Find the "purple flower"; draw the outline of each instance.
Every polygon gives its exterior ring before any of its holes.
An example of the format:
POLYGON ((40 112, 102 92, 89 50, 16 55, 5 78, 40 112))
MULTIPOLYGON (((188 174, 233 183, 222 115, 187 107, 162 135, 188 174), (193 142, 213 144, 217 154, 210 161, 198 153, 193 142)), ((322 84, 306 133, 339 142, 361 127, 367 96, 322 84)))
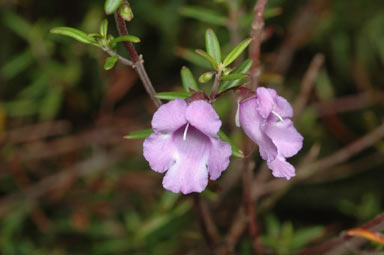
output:
POLYGON ((221 127, 221 122, 216 112, 210 104, 202 100, 192 102, 188 105, 184 100, 177 99, 161 106, 155 113, 152 120, 152 126, 154 133, 145 140, 143 145, 144 149, 144 156, 149 163, 152 170, 161 173, 167 172, 163 180, 163 187, 175 193, 181 192, 185 194, 193 192, 200 192, 204 190, 208 183, 208 173, 211 180, 216 180, 228 166, 231 153, 231 148, 229 144, 219 140, 217 133, 221 127))
POLYGON ((284 177, 288 180, 295 175, 295 169, 291 164, 286 161, 286 158, 294 156, 302 147, 303 137, 298 133, 290 119, 293 115, 293 111, 291 106, 287 100, 277 94, 274 89, 259 87, 256 91, 256 96, 252 97, 241 102, 239 106, 239 121, 245 133, 259 146, 259 150, 262 158, 267 161, 268 167, 272 170, 272 174, 276 177, 284 177))

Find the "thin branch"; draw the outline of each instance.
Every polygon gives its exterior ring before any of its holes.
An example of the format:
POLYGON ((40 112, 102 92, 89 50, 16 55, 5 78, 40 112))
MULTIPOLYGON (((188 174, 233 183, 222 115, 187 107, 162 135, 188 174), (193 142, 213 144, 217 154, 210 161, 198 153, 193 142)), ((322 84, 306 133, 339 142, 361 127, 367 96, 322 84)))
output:
MULTIPOLYGON (((230 35, 231 45, 234 46, 238 45, 241 41, 241 36, 240 34, 238 21, 240 15, 239 4, 237 0, 227 0, 227 2, 229 14, 227 25, 229 32, 230 30, 230 35)), ((242 56, 241 54, 234 62, 235 66, 238 66, 243 60, 242 56)))
POLYGON ((134 66, 133 62, 119 55, 115 52, 109 48, 104 50, 111 56, 118 56, 119 61, 125 65, 129 66, 133 68, 134 66))
POLYGON ((210 95, 210 99, 213 100, 216 98, 217 91, 219 87, 221 79, 221 71, 220 71, 215 75, 215 79, 213 84, 212 87, 210 95))
MULTIPOLYGON (((128 34, 128 32, 126 24, 124 19, 120 16, 119 11, 120 13, 120 7, 114 14, 114 16, 118 31, 121 36, 129 35, 128 34)), ((132 43, 132 42, 127 41, 123 41, 123 44, 128 52, 133 63, 140 61, 140 58, 132 43)), ((125 1, 123 2, 128 2, 126 1, 125 1)))
POLYGON ((67 133, 71 130, 71 124, 67 121, 61 120, 56 121, 49 121, 16 128, 10 129, 12 130, 7 130, 4 136, 0 138, 0 145, 5 144, 11 145, 9 144, 25 143, 29 143, 33 142, 38 141, 45 138, 59 135, 63 135, 67 133))
MULTIPOLYGON (((308 254, 324 254, 331 255, 344 254, 345 251, 350 250, 356 249, 368 241, 362 238, 346 236, 344 231, 337 237, 333 238, 329 240, 324 243, 314 247, 305 249, 299 253, 303 255, 308 254)), ((384 230, 384 213, 381 213, 376 217, 372 220, 365 223, 358 228, 363 228, 372 231, 379 232, 384 230)))
MULTIPOLYGON (((123 43, 133 63, 132 67, 136 70, 147 92, 151 99, 154 103, 157 108, 161 106, 161 100, 155 97, 156 92, 148 76, 144 66, 142 56, 139 56, 132 43, 133 42, 124 41, 123 43)), ((120 15, 119 13, 120 9, 118 9, 114 14, 115 19, 118 31, 121 36, 128 35, 128 32, 125 21, 120 15)))
MULTIPOLYGON (((252 243, 255 250, 258 254, 263 254, 263 248, 262 248, 259 236, 259 228, 255 213, 255 201, 251 198, 252 192, 252 186, 253 174, 254 162, 251 162, 251 157, 245 157, 243 161, 243 193, 244 205, 248 219, 248 223, 249 233, 252 239, 252 243)), ((253 151, 252 148, 253 145, 250 139, 246 138, 247 139, 246 146, 247 146, 246 151, 245 149, 247 155, 249 151, 253 151)))
POLYGON ((225 240, 227 244, 231 248, 235 247, 235 246, 243 233, 246 227, 247 219, 245 209, 242 205, 237 211, 231 225, 230 229, 227 234, 225 240))
POLYGON ((193 196, 194 204, 199 216, 201 228, 206 241, 209 247, 213 248, 215 244, 219 243, 221 239, 221 237, 213 220, 209 210, 205 202, 201 196, 197 193, 194 193, 193 196))
POLYGON ((293 107, 295 115, 293 116, 293 120, 297 119, 301 114, 304 109, 304 108, 308 101, 311 92, 314 86, 314 83, 318 74, 319 70, 323 64, 324 62, 324 56, 321 54, 316 54, 314 58, 312 60, 307 70, 301 83, 301 90, 299 95, 293 107))
POLYGON ((310 176, 314 172, 319 170, 323 171, 347 160, 358 153, 367 148, 375 144, 384 138, 384 123, 383 123, 373 131, 354 142, 334 153, 329 156, 319 160, 307 166, 303 167, 303 169, 297 173, 299 173, 297 177, 301 178, 306 178, 310 176))
POLYGON ((251 34, 252 41, 249 48, 249 57, 253 60, 253 64, 249 73, 250 77, 250 89, 256 89, 260 74, 260 48, 262 41, 262 33, 264 25, 264 12, 267 0, 257 0, 254 9, 254 18, 252 24, 250 36, 251 34))
POLYGON ((316 30, 314 29, 324 13, 325 14, 327 1, 307 1, 305 5, 299 10, 295 17, 288 26, 285 38, 280 47, 275 55, 274 59, 270 65, 265 68, 270 72, 281 74, 285 74, 289 67, 292 61, 295 51, 301 47, 310 39, 312 34, 316 30))
POLYGON ((46 177, 37 183, 28 186, 24 188, 18 193, 8 195, 4 197, 0 200, 0 216, 7 212, 7 211, 11 209, 11 205, 17 202, 24 201, 29 201, 36 200, 45 194, 54 189, 74 176, 79 177, 83 176, 87 176, 96 172, 103 170, 107 168, 114 162, 122 157, 122 153, 118 152, 112 153, 105 154, 107 153, 101 153, 89 159, 82 161, 75 165, 67 168, 59 172, 46 177))
POLYGON ((383 105, 384 99, 384 91, 369 91, 337 98, 332 101, 314 103, 309 107, 314 107, 320 116, 336 114, 337 113, 343 113, 351 111, 358 110, 365 108, 370 107, 376 104, 380 104, 383 105))

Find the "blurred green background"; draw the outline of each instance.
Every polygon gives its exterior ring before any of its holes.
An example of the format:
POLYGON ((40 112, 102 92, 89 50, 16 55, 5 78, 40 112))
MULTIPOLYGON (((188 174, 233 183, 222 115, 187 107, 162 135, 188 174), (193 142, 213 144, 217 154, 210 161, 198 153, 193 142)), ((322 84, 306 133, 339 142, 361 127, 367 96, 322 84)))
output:
MULTIPOLYGON (((4 254, 190 254, 207 251, 190 196, 182 196, 165 191, 161 184, 162 176, 150 170, 142 155, 142 140, 123 140, 123 136, 131 131, 148 128, 155 108, 147 96, 135 72, 120 64, 108 72, 103 69, 106 54, 95 47, 82 44, 72 39, 48 33, 54 26, 71 26, 90 33, 98 31, 100 22, 105 17, 102 0, 92 1, 1 0, 0 5, 0 249, 4 254)), ((324 54, 325 62, 318 74, 308 105, 296 122, 296 128, 305 136, 304 149, 291 162, 298 163, 315 144, 320 147, 319 158, 327 156, 373 130, 383 122, 384 85, 384 2, 380 0, 323 0, 269 0, 266 15, 266 33, 261 56, 263 67, 261 85, 275 88, 292 103, 300 92, 300 83, 313 57, 318 53, 324 54)), ((343 163, 315 174, 261 200, 261 206, 257 212, 262 230, 262 243, 270 249, 281 254, 303 248, 326 239, 344 229, 356 226, 383 211, 384 143, 379 142, 343 163)), ((147 70, 157 91, 181 90, 179 71, 183 65, 190 67, 196 76, 207 70, 205 64, 191 50, 204 47, 204 33, 209 26, 215 30, 225 52, 249 35, 254 1, 244 0, 149 0, 145 1, 131 0, 131 5, 135 17, 128 25, 129 32, 142 40, 135 45, 139 53, 143 54, 147 70)), ((235 182, 216 206, 211 206, 220 231, 226 233, 241 198, 241 182, 235 182)), ((234 127, 232 100, 230 94, 215 105, 224 123, 224 128, 241 147, 240 130, 234 127)), ((209 204, 215 204, 231 178, 226 175, 242 161, 233 159, 229 169, 203 193, 209 204)), ((252 254, 251 240, 245 234, 235 249, 241 254, 252 254)), ((108 15, 110 33, 117 35, 113 17, 108 15)), ((128 56, 121 46, 119 53, 128 56)))

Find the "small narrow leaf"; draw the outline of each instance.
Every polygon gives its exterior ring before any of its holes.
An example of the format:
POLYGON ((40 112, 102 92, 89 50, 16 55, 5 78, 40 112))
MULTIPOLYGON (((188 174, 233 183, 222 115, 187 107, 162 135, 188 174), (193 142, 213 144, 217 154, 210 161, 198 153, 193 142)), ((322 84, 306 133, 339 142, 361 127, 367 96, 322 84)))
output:
POLYGON ((184 99, 189 97, 193 94, 192 93, 186 92, 162 92, 158 93, 154 96, 160 99, 167 100, 173 100, 179 98, 184 99))
POLYGON ((109 70, 113 68, 116 63, 118 59, 118 56, 116 55, 114 56, 108 57, 105 62, 104 67, 105 70, 109 70))
POLYGON ((232 155, 236 157, 243 158, 244 156, 244 154, 231 140, 224 132, 220 130, 218 133, 219 138, 224 142, 226 142, 230 144, 232 149, 232 155))
POLYGON ((211 63, 212 67, 216 70, 218 69, 218 66, 215 60, 206 52, 202 50, 198 49, 196 50, 195 51, 195 52, 205 59, 211 63))
POLYGON ((102 37, 106 38, 107 36, 108 25, 108 21, 109 20, 105 19, 101 22, 100 27, 100 33, 102 37))
POLYGON ((0 74, 1 78, 5 81, 9 80, 21 73, 27 68, 33 64, 35 59, 33 54, 30 49, 25 50, 27 51, 22 52, 18 55, 9 59, 6 63, 1 66, 0 70, 0 74))
POLYGON ((74 28, 68 27, 56 27, 50 30, 50 32, 54 34, 58 34, 68 36, 73 38, 83 43, 90 44, 95 44, 96 42, 93 38, 89 36, 84 32, 80 30, 74 28))
POLYGON ((142 130, 134 131, 123 137, 126 139, 142 139, 147 137, 151 135, 154 131, 151 129, 146 129, 142 130))
POLYGON ((51 88, 51 89, 47 91, 46 95, 42 98, 39 107, 39 114, 41 119, 46 120, 53 119, 59 111, 63 98, 63 94, 60 90, 55 88, 51 88))
POLYGON ((185 6, 187 7, 183 7, 180 11, 181 15, 199 20, 199 21, 206 22, 212 24, 224 26, 227 24, 227 18, 219 13, 215 12, 210 9, 200 8, 201 7, 185 6))
POLYGON ((103 36, 101 34, 97 33, 92 33, 88 34, 88 36, 94 39, 96 38, 99 39, 103 38, 103 36))
POLYGON ((211 66, 209 62, 208 62, 199 55, 193 50, 185 48, 177 48, 176 53, 176 55, 184 59, 185 60, 190 62, 198 66, 205 68, 211 68, 211 66))
POLYGON ((114 43, 125 41, 127 41, 136 43, 140 42, 140 39, 138 37, 131 35, 124 35, 126 36, 121 36, 117 37, 112 40, 111 41, 112 45, 114 43))
POLYGON ((226 81, 232 81, 241 79, 245 77, 245 75, 241 73, 237 73, 226 75, 221 77, 221 80, 226 81))
MULTIPOLYGON (((240 74, 245 75, 243 74, 247 74, 251 67, 253 63, 254 62, 250 59, 248 59, 241 63, 233 72, 232 70, 231 75, 240 74)), ((225 91, 226 90, 237 86, 241 84, 245 80, 241 79, 240 80, 224 81, 221 84, 219 88, 219 92, 225 91)), ((223 75, 222 79, 224 77, 223 75)))
POLYGON ((225 58, 223 62, 224 66, 227 66, 233 62, 248 46, 252 40, 251 38, 244 40, 237 45, 225 58))
POLYGON ((191 88, 192 89, 198 91, 196 90, 200 90, 200 89, 194 78, 192 73, 189 68, 183 66, 180 72, 182 81, 182 84, 186 92, 189 92, 191 88))
POLYGON ((217 62, 215 63, 220 63, 221 61, 221 50, 219 42, 216 35, 212 29, 207 29, 205 36, 206 49, 208 54, 217 62))
POLYGON ((124 0, 106 0, 105 3, 104 8, 107 15, 111 14, 117 10, 123 1, 124 0))

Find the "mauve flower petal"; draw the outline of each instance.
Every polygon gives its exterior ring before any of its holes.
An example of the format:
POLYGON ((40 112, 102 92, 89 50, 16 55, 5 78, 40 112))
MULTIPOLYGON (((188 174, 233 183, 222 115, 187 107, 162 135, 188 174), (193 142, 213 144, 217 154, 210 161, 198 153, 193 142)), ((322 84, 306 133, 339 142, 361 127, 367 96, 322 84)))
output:
POLYGON ((264 129, 266 134, 270 137, 278 149, 279 153, 284 157, 291 157, 295 155, 302 147, 303 142, 303 138, 294 127, 293 122, 289 119, 285 119, 282 121, 278 121, 270 122, 266 125, 264 129))
POLYGON ((185 115, 187 120, 192 126, 196 128, 202 132, 206 135, 212 137, 217 137, 217 132, 219 131, 221 124, 219 117, 213 108, 212 105, 203 100, 199 100, 191 103, 187 108, 185 115))
POLYGON ((185 113, 187 108, 187 104, 184 100, 180 99, 176 99, 161 106, 155 113, 152 120, 152 127, 154 131, 161 132, 171 132, 175 131, 181 127, 181 126, 185 125, 187 121, 186 122, 185 113))
POLYGON ((185 141, 183 138, 184 127, 173 133, 173 144, 175 148, 174 156, 175 162, 168 170, 163 180, 163 187, 175 193, 181 192, 185 194, 193 192, 200 192, 204 190, 208 183, 208 171, 207 167, 210 145, 211 143, 209 138, 197 129, 192 126, 189 126, 185 141))
POLYGON ((272 161, 276 158, 277 154, 277 149, 275 145, 270 138, 266 135, 262 129, 264 124, 263 124, 266 120, 261 117, 258 113, 257 109, 258 103, 256 98, 253 98, 240 103, 239 115, 241 126, 246 134, 251 139, 259 146, 259 150, 262 158, 268 161, 272 161))
POLYGON ((282 157, 278 156, 275 160, 271 162, 267 162, 268 167, 272 170, 272 172, 273 176, 278 177, 282 177, 287 179, 288 180, 293 177, 295 176, 295 169, 291 164, 286 161, 284 157, 282 157))
POLYGON ((221 173, 228 167, 230 161, 229 159, 232 153, 232 151, 231 147, 228 143, 220 141, 219 138, 211 138, 211 143, 209 159, 208 164, 208 168, 211 180, 215 180, 220 177, 221 173))
POLYGON ((276 99, 274 111, 279 114, 282 118, 291 118, 293 115, 293 110, 289 102, 284 98, 280 96, 277 96, 276 99))
POLYGON ((173 143, 172 136, 171 134, 152 133, 149 137, 144 140, 143 147, 143 153, 145 158, 149 163, 151 168, 155 171, 161 173, 165 172, 176 161, 172 158, 175 153, 175 147, 173 143))
POLYGON ((268 118, 268 117, 273 109, 275 103, 274 98, 275 100, 273 93, 271 94, 270 90, 263 87, 259 87, 256 91, 257 99, 257 110, 261 117, 265 119, 268 118))

